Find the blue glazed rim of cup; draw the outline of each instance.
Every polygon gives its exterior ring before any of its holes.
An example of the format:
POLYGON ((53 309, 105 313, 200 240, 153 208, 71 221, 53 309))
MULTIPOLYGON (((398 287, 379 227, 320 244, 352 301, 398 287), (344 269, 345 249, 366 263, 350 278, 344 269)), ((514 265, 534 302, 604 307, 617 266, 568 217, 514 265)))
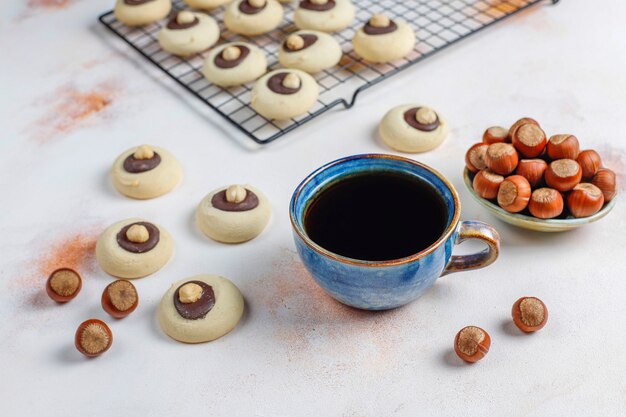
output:
POLYGON ((461 208, 460 199, 456 190, 450 182, 438 171, 426 165, 411 159, 399 156, 387 154, 358 154, 337 159, 323 165, 308 175, 297 187, 292 196, 289 207, 291 224, 293 229, 304 243, 313 250, 324 256, 343 263, 359 266, 374 267, 395 266, 409 263, 419 259, 431 253, 448 239, 455 230, 460 220, 460 214, 461 208), (358 159, 385 159, 399 161, 416 166, 429 172, 438 178, 449 190, 454 202, 454 210, 452 218, 447 227, 440 237, 433 243, 429 246, 421 251, 407 257, 397 259, 382 261, 373 261, 361 260, 347 257, 331 252, 317 244, 309 238, 302 224, 296 220, 297 215, 296 210, 296 203, 305 187, 320 173, 334 166, 358 159))

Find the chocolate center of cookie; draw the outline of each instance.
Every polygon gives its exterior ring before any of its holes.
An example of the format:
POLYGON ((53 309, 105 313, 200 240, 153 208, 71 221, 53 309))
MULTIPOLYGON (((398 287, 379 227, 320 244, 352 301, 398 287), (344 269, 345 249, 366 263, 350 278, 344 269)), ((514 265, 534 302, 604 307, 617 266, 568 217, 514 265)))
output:
POLYGON ((391 19, 388 26, 382 27, 374 26, 369 22, 365 25, 363 29, 366 34, 371 35, 378 35, 387 34, 393 32, 397 30, 397 24, 391 19))
POLYGON ((433 131, 439 127, 440 123, 438 116, 434 122, 429 124, 423 124, 417 121, 416 116, 417 112, 419 111, 420 107, 416 107, 408 110, 404 113, 404 119, 409 125, 418 130, 428 132, 433 131))
POLYGON ((203 319, 215 305, 215 295, 211 286, 201 281, 189 281, 178 287, 173 296, 174 305, 180 316, 186 319, 190 320, 203 319), (196 284, 202 288, 202 293, 196 301, 188 303, 181 302, 179 293, 182 287, 190 283, 196 284))
POLYGON ((116 237, 118 245, 128 252, 135 253, 143 253, 152 250, 158 243, 160 239, 160 233, 158 228, 154 224, 147 222, 136 222, 123 227, 118 233, 116 237), (148 232, 148 239, 144 242, 133 242, 127 238, 127 231, 134 225, 144 226, 148 232))
POLYGON ((124 0, 124 3, 128 5, 135 6, 140 5, 154 1, 155 0, 124 0))
POLYGON ((300 34, 296 36, 299 36, 303 41, 303 46, 297 49, 293 49, 289 48, 287 41, 283 42, 283 50, 288 53, 301 51, 309 47, 315 43, 317 42, 318 38, 316 35, 310 34, 300 34))
POLYGON ((326 11, 331 9, 335 7, 335 1, 333 0, 329 0, 325 3, 322 4, 314 3, 308 0, 304 0, 300 2, 299 7, 303 9, 315 11, 326 11))
POLYGON ((253 5, 248 2, 250 1, 244 0, 246 1, 242 1, 239 5, 239 9, 242 13, 250 15, 259 13, 260 12, 267 6, 267 2, 264 3, 263 6, 259 7, 253 6, 253 5))
POLYGON ((228 60, 224 58, 224 52, 225 48, 218 54, 215 56, 214 63, 217 67, 222 68, 232 68, 238 66, 249 54, 251 50, 247 47, 242 45, 234 45, 234 47, 238 48, 240 52, 239 57, 233 60, 228 60))
POLYGON ((168 21, 167 26, 166 24, 167 29, 174 30, 179 30, 186 29, 190 28, 199 24, 199 20, 195 15, 192 21, 188 22, 180 22, 179 19, 178 13, 177 13, 168 21))
POLYGON ((301 87, 295 88, 286 87, 283 83, 284 79, 290 74, 287 72, 282 72, 274 75, 268 79, 267 84, 268 88, 275 93, 279 94, 288 95, 293 94, 299 91, 301 87))
POLYGON ((245 199, 238 203, 232 202, 228 202, 226 194, 226 190, 221 191, 216 194, 212 197, 211 202, 212 206, 219 210, 224 211, 238 212, 243 211, 248 211, 253 209, 257 207, 259 203, 257 195, 253 192, 247 189, 246 190, 246 195, 245 199))
POLYGON ((124 161, 123 166, 124 170, 130 173, 140 173, 144 172, 149 171, 157 167, 161 162, 161 158, 159 154, 155 152, 152 158, 146 159, 141 159, 135 158, 133 154, 129 155, 124 161))

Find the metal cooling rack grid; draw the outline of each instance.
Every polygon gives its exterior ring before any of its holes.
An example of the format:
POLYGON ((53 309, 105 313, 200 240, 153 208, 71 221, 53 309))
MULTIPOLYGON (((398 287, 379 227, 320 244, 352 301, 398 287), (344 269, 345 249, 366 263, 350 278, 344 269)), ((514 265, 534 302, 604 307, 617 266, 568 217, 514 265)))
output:
MULTIPOLYGON (((360 92, 475 33, 536 4, 549 1, 555 5, 559 0, 384 0, 355 0, 357 11, 355 20, 351 26, 334 35, 341 45, 345 55, 337 66, 314 75, 321 90, 318 101, 308 113, 296 118, 285 121, 274 121, 263 118, 250 107, 250 96, 253 83, 234 88, 224 89, 208 82, 200 72, 207 52, 183 59, 162 51, 156 39, 162 22, 138 28, 127 27, 116 19, 112 11, 102 14, 98 19, 110 30, 189 92, 214 110, 247 136, 259 144, 267 144, 336 106, 351 108, 360 92), (375 13, 383 13, 393 19, 401 18, 410 23, 415 31, 418 41, 413 51, 406 58, 387 64, 371 64, 362 60, 353 52, 351 40, 356 30, 375 13)), ((276 30, 261 36, 248 38, 227 31, 223 24, 223 9, 209 12, 219 22, 221 30, 220 43, 236 41, 252 42, 267 54, 269 69, 279 68, 277 57, 278 47, 285 36, 297 29, 292 23, 284 23, 276 30)), ((292 22, 293 5, 284 5, 286 22, 292 22)), ((187 8, 182 0, 173 0, 173 11, 187 8)))

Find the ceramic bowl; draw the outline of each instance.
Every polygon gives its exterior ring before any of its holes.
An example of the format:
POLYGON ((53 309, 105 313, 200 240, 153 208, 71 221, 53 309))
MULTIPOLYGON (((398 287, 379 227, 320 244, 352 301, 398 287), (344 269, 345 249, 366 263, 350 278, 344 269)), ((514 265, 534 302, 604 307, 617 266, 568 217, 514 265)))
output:
POLYGON ((596 221, 606 216, 612 210, 616 203, 617 197, 614 198, 597 213, 591 216, 582 218, 576 218, 570 215, 566 218, 552 219, 539 219, 528 215, 508 212, 490 201, 482 198, 474 191, 469 171, 465 167, 463 175, 465 185, 475 200, 497 218, 512 225, 525 229, 543 232, 559 232, 572 230, 596 221))

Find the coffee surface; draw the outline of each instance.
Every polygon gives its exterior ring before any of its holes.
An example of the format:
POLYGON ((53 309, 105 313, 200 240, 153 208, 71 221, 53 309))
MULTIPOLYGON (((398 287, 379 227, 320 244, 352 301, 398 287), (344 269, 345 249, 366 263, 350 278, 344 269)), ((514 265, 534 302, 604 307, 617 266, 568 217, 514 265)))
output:
POLYGON ((333 253, 358 260, 379 261, 398 259, 415 254, 427 248, 443 234, 447 225, 447 211, 445 203, 440 194, 427 182, 418 178, 403 174, 388 172, 358 174, 338 181, 323 189, 310 204, 305 214, 305 231, 314 242, 333 253))

